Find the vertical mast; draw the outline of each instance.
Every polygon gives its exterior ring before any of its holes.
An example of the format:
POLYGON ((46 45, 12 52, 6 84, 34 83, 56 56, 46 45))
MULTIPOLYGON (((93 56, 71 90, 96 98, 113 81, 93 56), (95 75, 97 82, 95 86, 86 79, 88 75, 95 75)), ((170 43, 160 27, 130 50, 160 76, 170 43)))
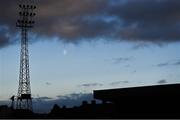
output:
POLYGON ((19 5, 20 11, 19 13, 20 19, 17 20, 16 26, 20 28, 21 30, 21 45, 20 62, 20 68, 19 81, 19 85, 17 98, 16 109, 25 109, 33 111, 32 110, 32 99, 31 94, 30 79, 29 64, 29 60, 28 43, 28 29, 32 28, 35 22, 33 20, 34 15, 35 17, 35 13, 32 11, 37 8, 36 7, 36 6, 28 4, 21 4, 19 5))

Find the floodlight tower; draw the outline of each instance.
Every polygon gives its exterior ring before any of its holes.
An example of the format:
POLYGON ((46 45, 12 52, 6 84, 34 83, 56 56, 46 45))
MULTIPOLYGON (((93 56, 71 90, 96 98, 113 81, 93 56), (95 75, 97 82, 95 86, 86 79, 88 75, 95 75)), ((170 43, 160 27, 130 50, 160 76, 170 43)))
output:
POLYGON ((16 109, 20 109, 31 110, 32 112, 32 100, 31 93, 30 80, 29 63, 28 43, 28 30, 33 27, 35 23, 33 19, 36 14, 33 11, 37 8, 34 5, 25 3, 26 4, 20 4, 19 7, 20 8, 19 15, 20 18, 17 20, 16 25, 17 27, 21 29, 21 47, 20 62, 20 66, 19 83, 18 94, 17 96, 16 109))

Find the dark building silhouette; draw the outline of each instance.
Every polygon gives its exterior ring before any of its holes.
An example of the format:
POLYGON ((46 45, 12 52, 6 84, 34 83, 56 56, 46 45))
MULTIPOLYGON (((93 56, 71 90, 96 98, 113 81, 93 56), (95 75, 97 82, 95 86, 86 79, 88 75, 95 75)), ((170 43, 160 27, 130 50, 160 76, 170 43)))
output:
POLYGON ((143 117, 173 117, 180 116, 179 108, 180 106, 180 91, 179 93, 180 88, 180 84, 171 84, 169 85, 160 85, 152 86, 138 87, 128 88, 116 89, 104 90, 94 91, 94 98, 97 99, 101 100, 105 103, 111 103, 113 106, 113 110, 116 115, 117 116, 121 117, 122 116, 127 116, 125 117, 131 116, 138 117, 136 116, 143 117))
POLYGON ((94 91, 94 98, 97 99, 108 102, 118 103, 122 101, 125 98, 134 98, 134 99, 139 97, 143 97, 144 99, 149 98, 156 100, 158 100, 158 98, 178 98, 176 97, 180 96, 180 92, 177 90, 180 89, 180 84, 172 84, 170 85, 162 85, 148 86, 140 87, 124 88, 116 89, 104 90, 100 90, 94 91))

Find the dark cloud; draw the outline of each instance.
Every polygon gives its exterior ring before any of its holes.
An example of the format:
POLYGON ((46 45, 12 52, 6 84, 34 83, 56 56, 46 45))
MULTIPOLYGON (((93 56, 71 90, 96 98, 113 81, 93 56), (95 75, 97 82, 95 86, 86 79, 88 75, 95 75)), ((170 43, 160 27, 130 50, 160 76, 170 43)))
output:
POLYGON ((119 63, 128 61, 132 59, 132 57, 122 57, 118 58, 113 58, 114 64, 119 64, 119 63))
POLYGON ((47 97, 40 97, 37 99, 44 100, 51 100, 53 98, 47 97))
POLYGON ((156 42, 154 43, 163 42, 172 42, 179 41, 180 36, 177 34, 180 32, 179 25, 180 1, 176 0, 147 0, 149 1, 142 0, 138 0, 134 1, 130 0, 126 0, 125 4, 118 5, 113 9, 111 10, 113 15, 115 15, 119 17, 124 23, 122 28, 119 33, 121 38, 127 39, 133 41, 140 41, 138 40, 149 42, 156 42))
POLYGON ((180 64, 180 60, 173 60, 173 62, 171 61, 165 63, 161 63, 156 66, 158 67, 165 67, 170 65, 171 66, 179 66, 180 64))
POLYGON ((53 84, 49 82, 46 82, 46 86, 47 85, 49 86, 53 84))
POLYGON ((97 83, 89 83, 80 85, 77 86, 84 87, 94 87, 103 86, 103 84, 97 83))
POLYGON ((15 39, 16 35, 12 33, 11 32, 10 30, 9 32, 9 28, 5 26, 0 26, 0 48, 10 45, 16 42, 16 41, 13 40, 15 39), (13 35, 14 37, 14 38, 12 37, 13 35))
POLYGON ((161 67, 167 66, 170 64, 168 63, 161 63, 156 66, 161 67))
POLYGON ((160 84, 166 84, 167 82, 167 81, 163 79, 163 80, 158 81, 157 83, 160 84))
POLYGON ((149 44, 145 43, 140 43, 132 47, 133 51, 134 50, 145 48, 149 47, 149 44))
POLYGON ((173 64, 175 65, 180 65, 180 61, 178 61, 173 64))
POLYGON ((56 96, 60 99, 71 99, 76 100, 80 99, 89 100, 90 97, 92 100, 92 96, 94 96, 90 93, 86 94, 82 93, 72 93, 72 94, 61 96, 56 96))
MULTIPOLYGON (((118 1, 116 0, 56 0, 38 0, 37 3, 38 9, 36 10, 37 14, 36 21, 36 25, 33 33, 39 36, 52 37, 57 36, 62 40, 66 42, 71 42, 76 43, 82 40, 98 40, 94 38, 104 37, 108 40, 113 41, 111 40, 118 41, 122 40, 134 42, 156 43, 156 44, 176 42, 180 42, 180 16, 179 18, 180 10, 180 1, 178 0, 125 0, 118 1)), ((1 1, 0 8, 0 13, 1 17, 0 22, 0 27, 5 26, 9 28, 6 32, 11 33, 9 37, 5 36, 4 31, 0 33, 0 47, 2 47, 13 43, 10 39, 13 37, 17 30, 15 27, 15 22, 18 17, 18 2, 14 0, 10 1, 1 1)))
POLYGON ((115 86, 121 84, 126 84, 130 82, 128 81, 118 81, 110 83, 111 86, 115 86))

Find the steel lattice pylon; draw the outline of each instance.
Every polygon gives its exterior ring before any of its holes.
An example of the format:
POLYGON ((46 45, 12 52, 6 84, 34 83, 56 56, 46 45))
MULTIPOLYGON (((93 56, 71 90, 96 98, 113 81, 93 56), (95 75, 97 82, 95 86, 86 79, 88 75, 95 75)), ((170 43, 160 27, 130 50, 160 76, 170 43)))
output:
POLYGON ((28 43, 28 29, 33 27, 34 23, 33 18, 35 15, 36 14, 32 11, 36 8, 36 6, 27 4, 23 4, 19 5, 20 10, 19 15, 20 15, 20 19, 17 21, 16 26, 20 28, 21 28, 21 47, 20 62, 20 66, 19 83, 18 94, 17 96, 16 109, 25 109, 33 111, 32 110, 32 99, 31 94, 30 79, 29 64, 29 60, 28 43))

